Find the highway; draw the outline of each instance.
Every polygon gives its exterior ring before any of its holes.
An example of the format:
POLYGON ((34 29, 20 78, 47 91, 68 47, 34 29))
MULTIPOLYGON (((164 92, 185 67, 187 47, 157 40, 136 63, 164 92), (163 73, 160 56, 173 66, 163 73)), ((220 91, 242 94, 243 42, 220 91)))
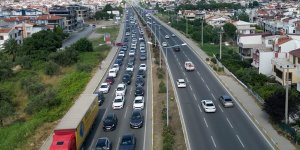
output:
MULTIPOLYGON (((244 111, 237 103, 234 99, 235 107, 231 108, 224 108, 218 100, 220 96, 225 94, 230 95, 227 91, 208 68, 206 64, 202 62, 200 58, 191 50, 189 46, 181 46, 181 52, 175 52, 170 48, 164 49, 163 53, 165 57, 168 57, 168 65, 171 76, 171 80, 175 86, 176 84, 176 79, 183 78, 187 83, 187 88, 183 88, 181 89, 175 88, 175 94, 177 94, 179 110, 181 110, 184 131, 186 136, 185 138, 188 149, 197 150, 208 150, 212 149, 233 150, 243 149, 254 150, 263 150, 274 149, 267 139, 265 138, 244 111), (213 100, 217 109, 217 113, 204 113, 200 100, 207 99, 213 100), (184 62, 188 60, 192 61, 195 65, 195 71, 191 72, 186 72, 184 69, 184 62), (168 55, 166 56, 166 50, 168 50, 168 55)), ((156 37, 161 41, 158 43, 167 42, 169 46, 179 45, 184 43, 178 36, 172 37, 172 33, 158 21, 151 16, 153 26, 149 25, 154 32, 156 26, 156 37), (169 35, 171 39, 165 39, 165 35, 169 35), (160 32, 158 32, 158 25, 160 25, 160 32), (156 25, 153 24, 154 21, 156 25)), ((144 15, 143 15, 144 19, 148 18, 144 15)), ((138 7, 137 10, 142 11, 138 7)))
MULTIPOLYGON (((137 45, 135 56, 135 66, 133 74, 130 85, 127 85, 127 89, 125 97, 125 104, 124 108, 117 110, 112 109, 112 103, 115 97, 115 90, 118 84, 122 83, 122 79, 130 56, 128 54, 130 49, 131 41, 131 35, 126 37, 128 38, 128 46, 123 63, 120 69, 113 85, 112 85, 108 94, 105 94, 105 100, 102 106, 99 106, 100 111, 98 116, 95 122, 95 128, 91 131, 89 136, 86 140, 84 149, 92 150, 94 149, 98 138, 103 137, 108 137, 112 142, 112 149, 119 149, 119 145, 122 135, 129 133, 133 133, 136 138, 136 149, 140 150, 144 149, 145 150, 151 148, 152 143, 152 97, 151 66, 150 51, 149 53, 147 42, 146 43, 147 57, 147 61, 140 61, 139 39, 137 45), (131 129, 129 123, 132 111, 133 111, 133 101, 135 97, 134 93, 135 91, 135 82, 139 65, 142 63, 147 64, 147 73, 146 73, 144 89, 145 93, 144 97, 145 101, 145 108, 143 109, 144 119, 144 124, 142 128, 136 129, 131 129), (112 112, 115 113, 118 119, 116 130, 112 131, 103 131, 103 120, 107 114, 112 112)), ((140 37, 139 28, 131 28, 131 34, 134 29, 136 31, 137 39, 140 37)), ((133 10, 129 9, 128 16, 133 15, 133 10)), ((129 26, 130 22, 123 21, 126 23, 126 27, 124 29, 129 26)), ((125 36, 125 33, 123 33, 123 41, 125 36)), ((137 18, 136 14, 135 16, 136 20, 137 18)), ((119 32, 124 32, 123 30, 119 32)), ((112 62, 111 66, 114 64, 112 62)))

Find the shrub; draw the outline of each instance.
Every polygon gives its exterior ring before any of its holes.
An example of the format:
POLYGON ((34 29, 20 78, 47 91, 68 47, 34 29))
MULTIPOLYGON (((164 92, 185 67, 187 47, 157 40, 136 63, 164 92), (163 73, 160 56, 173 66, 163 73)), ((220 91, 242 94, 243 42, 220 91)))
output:
POLYGON ((13 76, 13 72, 11 68, 12 67, 12 63, 9 61, 0 60, 0 81, 3 80, 4 80, 12 76, 13 76))
POLYGON ((21 57, 17 57, 16 62, 16 63, 21 65, 22 67, 22 68, 26 69, 30 69, 32 66, 32 61, 30 57, 28 56, 23 56, 21 57))
POLYGON ((12 100, 12 95, 11 91, 2 89, 0 89, 0 126, 3 126, 2 121, 2 120, 8 116, 12 115, 14 113, 14 109, 13 104, 11 100, 12 100))
POLYGON ((206 61, 210 61, 210 58, 206 58, 206 61))
POLYGON ((164 77, 165 72, 164 71, 162 68, 157 68, 157 76, 159 79, 163 79, 164 77))
POLYGON ((86 39, 88 38, 81 38, 81 39, 76 42, 77 43, 72 44, 72 46, 70 47, 75 48, 73 49, 77 51, 84 52, 93 51, 93 47, 91 42, 86 39))
POLYGON ((26 91, 27 94, 31 96, 32 95, 36 95, 44 91, 45 87, 45 85, 39 81, 41 80, 36 76, 31 76, 21 80, 21 88, 26 91))
POLYGON ((79 53, 71 47, 66 47, 68 48, 64 48, 66 49, 61 51, 51 53, 48 58, 52 61, 62 66, 68 66, 73 64, 77 62, 79 58, 79 53))
POLYGON ((88 73, 92 71, 93 67, 92 66, 88 64, 84 64, 78 63, 76 67, 76 70, 80 72, 87 72, 88 73))
POLYGON ((48 75, 52 76, 55 75, 59 74, 60 70, 60 69, 59 65, 51 61, 49 63, 48 61, 45 67, 45 74, 48 75))
POLYGON ((159 85, 159 93, 166 93, 166 86, 164 82, 162 80, 159 85))
POLYGON ((25 107, 25 111, 29 114, 34 114, 32 113, 37 112, 45 108, 51 108, 60 104, 61 102, 61 100, 57 98, 56 93, 56 91, 52 89, 50 89, 45 92, 39 95, 35 96, 31 98, 29 104, 28 102, 26 109, 25 107))
POLYGON ((211 58, 211 62, 215 64, 217 63, 216 58, 211 58))

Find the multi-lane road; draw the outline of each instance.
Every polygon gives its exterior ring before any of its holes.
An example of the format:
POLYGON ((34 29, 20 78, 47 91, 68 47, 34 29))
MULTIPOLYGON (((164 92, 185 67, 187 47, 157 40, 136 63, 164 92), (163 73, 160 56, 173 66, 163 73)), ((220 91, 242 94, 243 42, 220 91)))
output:
MULTIPOLYGON (((140 58, 139 41, 139 37, 144 36, 140 32, 141 27, 139 27, 138 20, 136 25, 131 24, 129 18, 131 16, 135 16, 137 21, 137 17, 132 9, 127 9, 129 10, 124 21, 125 25, 124 29, 131 28, 131 33, 136 32, 137 44, 135 56, 135 65, 130 85, 127 85, 127 91, 125 95, 125 104, 124 108, 115 110, 112 108, 112 104, 115 97, 115 90, 118 84, 122 83, 122 79, 129 60, 129 51, 131 46, 132 36, 125 36, 125 31, 119 31, 123 33, 123 41, 126 37, 128 40, 127 44, 128 46, 124 59, 114 83, 111 87, 109 93, 105 95, 105 100, 102 106, 99 106, 100 111, 98 116, 95 122, 95 128, 92 129, 89 136, 86 140, 84 149, 88 149, 90 150, 95 149, 96 143, 98 138, 103 137, 108 137, 112 143, 112 149, 119 149, 119 146, 121 138, 124 134, 133 133, 136 138, 136 149, 140 150, 144 149, 151 149, 152 141, 152 99, 151 64, 150 53, 148 50, 147 42, 146 40, 147 60, 141 61, 140 58), (131 114, 133 110, 133 101, 135 97, 135 82, 138 70, 141 63, 147 64, 147 71, 145 79, 144 91, 145 107, 142 111, 144 115, 144 123, 143 127, 138 129, 134 129, 130 128, 130 120, 131 114), (108 113, 113 113, 117 115, 118 121, 117 128, 113 131, 103 131, 103 120, 108 113)), ((111 68, 113 64, 112 62, 111 68)))
MULTIPOLYGON (((186 142, 188 149, 197 150, 203 149, 204 150, 214 149, 231 150, 243 149, 256 150, 261 150, 274 149, 270 143, 238 104, 235 100, 235 107, 231 108, 224 108, 217 99, 224 94, 230 95, 223 85, 219 82, 215 76, 194 52, 189 46, 181 46, 181 52, 175 52, 170 48, 163 48, 163 54, 165 58, 168 57, 168 63, 167 61, 169 72, 174 86, 176 79, 183 78, 187 83, 187 88, 175 89, 184 130, 186 142), (200 101, 204 99, 208 99, 213 101, 217 109, 216 113, 205 113, 200 101), (193 62, 196 69, 192 72, 186 72, 184 69, 184 62, 188 60, 193 62), (166 50, 168 50, 168 55, 166 56, 166 50)), ((152 16, 148 18, 140 7, 136 7, 137 12, 143 17, 146 22, 149 22, 153 25, 148 25, 153 31, 157 30, 155 34, 157 39, 160 39, 159 43, 167 42, 169 46, 179 45, 185 43, 178 36, 174 37, 170 36, 175 33, 173 33, 159 21, 152 16), (165 39, 165 35, 170 35, 169 39, 165 39), (159 30, 158 26, 160 26, 160 32, 159 30)))

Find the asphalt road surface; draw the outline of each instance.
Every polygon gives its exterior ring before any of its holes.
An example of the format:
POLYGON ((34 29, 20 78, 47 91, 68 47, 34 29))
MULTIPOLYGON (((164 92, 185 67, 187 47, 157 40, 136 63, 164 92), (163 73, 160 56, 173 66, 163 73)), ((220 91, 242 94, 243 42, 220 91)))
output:
MULTIPOLYGON (((179 109, 182 113, 184 131, 186 134, 186 142, 188 149, 197 150, 208 150, 212 149, 233 150, 245 149, 252 150, 263 150, 274 149, 260 132, 251 120, 237 104, 236 102, 234 108, 224 108, 218 100, 219 97, 224 94, 229 95, 224 87, 219 82, 213 74, 194 52, 187 46, 181 46, 181 52, 174 52, 172 48, 163 48, 163 52, 165 57, 168 57, 168 64, 171 75, 171 81, 176 85, 175 81, 180 78, 185 79, 188 87, 180 89, 176 88, 175 91, 177 94, 179 102, 179 109), (217 110, 215 113, 205 113, 200 101, 204 99, 208 99, 213 101, 217 110), (195 71, 190 72, 186 72, 184 68, 184 62, 189 60, 193 62, 195 66, 195 71), (168 50, 168 55, 166 56, 166 50, 168 50)), ((149 21, 152 25, 147 25, 154 31, 156 30, 156 37, 160 39, 160 43, 167 42, 169 46, 184 44, 180 38, 170 36, 173 34, 152 17, 149 19, 142 13, 140 13, 145 20, 149 21), (170 35, 169 39, 165 39, 165 35, 170 35)), ((138 11, 142 12, 138 7, 138 11)))

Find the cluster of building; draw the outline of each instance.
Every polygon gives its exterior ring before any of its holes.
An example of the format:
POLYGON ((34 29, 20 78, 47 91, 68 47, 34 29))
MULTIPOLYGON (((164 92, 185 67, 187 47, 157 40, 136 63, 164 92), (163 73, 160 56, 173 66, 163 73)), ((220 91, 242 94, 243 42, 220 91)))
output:
POLYGON ((294 2, 289 3, 261 3, 260 8, 251 9, 247 9, 246 12, 249 16, 250 21, 246 22, 240 20, 236 21, 232 20, 234 13, 232 10, 215 11, 201 10, 180 10, 177 15, 180 18, 184 18, 190 20, 200 19, 204 18, 207 23, 215 27, 220 27, 227 23, 231 23, 237 27, 237 39, 234 39, 239 48, 239 54, 243 60, 249 59, 252 60, 252 66, 258 69, 258 72, 267 76, 275 78, 275 80, 284 85, 288 84, 297 85, 298 92, 300 89, 300 9, 298 9, 298 3, 294 2))
POLYGON ((18 44, 22 43, 23 39, 29 37, 33 34, 42 30, 52 30, 56 27, 60 27, 66 32, 71 32, 80 28, 83 27, 86 19, 90 19, 94 16, 95 12, 101 10, 106 4, 110 4, 114 6, 119 6, 121 1, 111 1, 113 0, 99 2, 95 0, 91 0, 84 3, 75 3, 70 0, 55 0, 51 1, 45 0, 27 0, 20 2, 16 3, 9 1, 0 1, 0 49, 3 49, 3 44, 7 39, 12 38, 16 40, 18 44))

